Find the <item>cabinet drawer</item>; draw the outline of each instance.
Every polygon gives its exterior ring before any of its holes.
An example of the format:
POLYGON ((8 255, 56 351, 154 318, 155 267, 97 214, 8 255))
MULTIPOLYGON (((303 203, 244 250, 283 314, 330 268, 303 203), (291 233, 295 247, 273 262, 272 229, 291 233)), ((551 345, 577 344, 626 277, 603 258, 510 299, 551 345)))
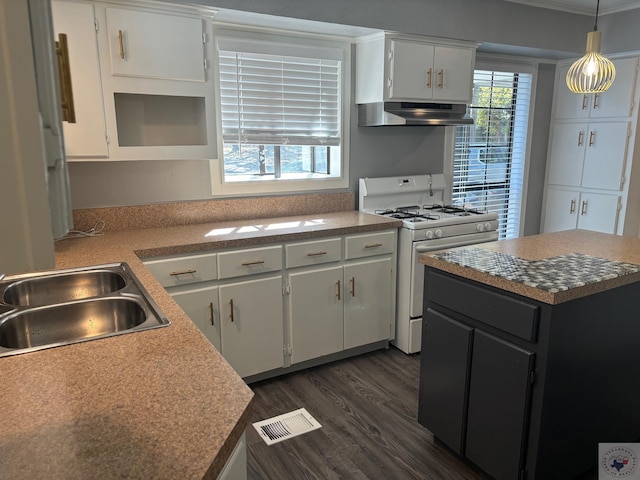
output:
POLYGON ((429 270, 425 292, 428 299, 451 310, 531 342, 536 342, 537 329, 540 307, 493 291, 463 282, 429 270))
POLYGON ((264 247, 252 249, 224 252, 218 254, 219 268, 219 278, 222 279, 281 270, 283 262, 282 255, 282 245, 264 247))
POLYGON ((345 260, 392 253, 396 247, 396 230, 391 231, 378 232, 370 234, 355 235, 346 237, 345 242, 345 260))
POLYGON ((341 238, 333 238, 329 239, 289 244, 285 245, 286 264, 286 268, 290 268, 328 263, 333 262, 340 261, 342 257, 341 244, 341 238))
POLYGON ((143 261, 146 267, 158 280, 162 286, 166 287, 189 284, 217 279, 217 253, 207 253, 207 254, 183 256, 143 261))

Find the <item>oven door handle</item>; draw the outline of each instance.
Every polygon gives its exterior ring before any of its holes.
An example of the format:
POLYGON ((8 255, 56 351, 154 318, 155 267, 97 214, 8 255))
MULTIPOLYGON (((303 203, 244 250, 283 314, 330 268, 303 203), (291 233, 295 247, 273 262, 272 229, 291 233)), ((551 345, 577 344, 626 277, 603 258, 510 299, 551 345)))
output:
POLYGON ((425 253, 438 250, 443 250, 456 247, 489 242, 498 240, 498 232, 492 232, 491 235, 483 238, 479 238, 473 235, 463 236, 467 238, 456 240, 452 240, 442 244, 437 245, 429 244, 429 241, 422 241, 415 245, 415 251, 418 253, 425 253))

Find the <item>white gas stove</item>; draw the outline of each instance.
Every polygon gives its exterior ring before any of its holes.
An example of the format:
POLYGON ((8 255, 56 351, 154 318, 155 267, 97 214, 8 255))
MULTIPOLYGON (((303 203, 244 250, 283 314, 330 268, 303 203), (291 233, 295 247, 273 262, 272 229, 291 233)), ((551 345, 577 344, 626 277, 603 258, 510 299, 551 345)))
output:
POLYGON ((396 339, 391 342, 406 353, 420 352, 421 347, 424 268, 419 262, 419 253, 498 240, 498 214, 446 204, 450 196, 443 173, 400 177, 365 178, 359 179, 359 209, 364 212, 403 220, 399 235, 398 246, 396 339))

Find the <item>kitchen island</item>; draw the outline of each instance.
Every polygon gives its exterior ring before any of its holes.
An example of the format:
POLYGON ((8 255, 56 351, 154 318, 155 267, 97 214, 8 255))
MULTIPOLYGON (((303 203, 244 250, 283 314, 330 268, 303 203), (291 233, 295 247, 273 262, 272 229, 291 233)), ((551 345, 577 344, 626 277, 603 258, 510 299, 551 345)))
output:
POLYGON ((420 388, 419 421, 446 445, 500 480, 519 479, 572 479, 598 463, 598 443, 636 442, 640 437, 640 386, 636 380, 640 375, 640 266, 640 239, 575 230, 465 247, 422 255, 420 260, 425 266, 425 296, 420 388))
POLYGON ((127 230, 107 231, 103 236, 62 240, 56 244, 56 268, 69 268, 109 263, 126 262, 172 324, 167 327, 0 358, 0 400, 4 409, 0 419, 0 479, 70 479, 109 478, 188 479, 217 478, 251 419, 253 393, 146 268, 141 259, 152 256, 206 251, 394 228, 400 223, 353 211, 127 230))

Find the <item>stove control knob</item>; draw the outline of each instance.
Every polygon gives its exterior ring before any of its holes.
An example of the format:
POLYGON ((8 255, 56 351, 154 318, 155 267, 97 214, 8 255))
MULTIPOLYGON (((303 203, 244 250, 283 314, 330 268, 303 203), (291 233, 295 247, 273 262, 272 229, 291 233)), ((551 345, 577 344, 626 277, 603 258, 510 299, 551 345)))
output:
POLYGON ((432 239, 434 234, 433 235, 433 231, 429 230, 425 233, 427 239, 432 239))
POLYGON ((442 237, 442 231, 440 229, 436 229, 435 232, 435 237, 438 238, 442 237))
POLYGON ((483 224, 480 223, 476 225, 476 230, 479 232, 483 232, 485 228, 483 225, 483 224))
POLYGON ((491 230, 491 226, 490 223, 485 223, 484 226, 485 231, 489 231, 491 230))

